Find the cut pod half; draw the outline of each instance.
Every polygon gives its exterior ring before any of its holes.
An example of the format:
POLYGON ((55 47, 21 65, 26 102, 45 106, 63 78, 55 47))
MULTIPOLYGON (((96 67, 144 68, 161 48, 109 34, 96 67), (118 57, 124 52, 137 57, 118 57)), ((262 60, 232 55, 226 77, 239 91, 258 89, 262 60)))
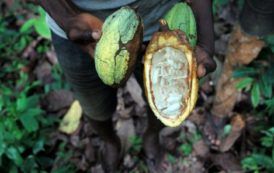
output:
POLYGON ((185 34, 179 30, 170 31, 158 32, 154 34, 147 48, 145 56, 144 67, 144 81, 146 96, 150 106, 155 115, 159 118, 164 125, 173 127, 181 124, 194 108, 197 99, 198 91, 198 80, 196 74, 196 70, 197 66, 193 51, 186 39, 185 34))
POLYGON ((122 7, 107 17, 103 25, 102 30, 102 35, 100 39, 96 45, 95 52, 95 65, 97 73, 101 80, 107 85, 114 87, 118 87, 124 84, 127 80, 131 74, 134 69, 135 63, 138 55, 141 49, 142 42, 143 36, 143 22, 141 18, 134 10, 129 7, 122 7))

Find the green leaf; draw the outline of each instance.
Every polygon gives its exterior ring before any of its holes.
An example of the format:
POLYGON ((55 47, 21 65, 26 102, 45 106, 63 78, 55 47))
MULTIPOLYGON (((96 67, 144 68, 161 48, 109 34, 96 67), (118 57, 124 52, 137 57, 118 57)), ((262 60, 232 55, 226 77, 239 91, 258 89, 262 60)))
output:
POLYGON ((191 143, 195 143, 201 139, 202 137, 201 133, 197 130, 197 131, 194 132, 192 138, 190 140, 191 143))
POLYGON ((31 116, 35 117, 39 115, 42 115, 43 111, 39 108, 31 108, 27 110, 26 113, 26 114, 33 115, 31 116))
POLYGON ((230 134, 232 127, 231 125, 225 125, 224 128, 224 136, 226 136, 230 134))
POLYGON ((46 16, 46 13, 43 8, 39 7, 38 6, 38 10, 39 16, 44 17, 46 16))
POLYGON ((267 100, 266 99, 265 103, 267 106, 266 110, 271 114, 273 114, 274 112, 274 98, 271 99, 267 100))
POLYGON ((251 170, 255 171, 258 170, 258 166, 257 163, 253 157, 249 156, 245 158, 244 158, 241 163, 242 163, 242 165, 245 171, 246 170, 251 170))
POLYGON ((51 33, 49 27, 48 27, 46 22, 44 18, 41 17, 37 19, 34 24, 35 31, 41 36, 47 39, 50 39, 51 37, 51 33))
POLYGON ((54 162, 53 158, 47 157, 42 155, 42 156, 37 157, 36 159, 39 165, 41 165, 43 167, 51 167, 54 163, 54 162))
POLYGON ((1 88, 2 91, 0 92, 4 95, 9 96, 13 94, 13 93, 12 89, 4 86, 2 87, 1 88))
POLYGON ((18 173, 19 172, 18 169, 15 165, 12 165, 9 171, 9 173, 18 173))
POLYGON ((270 35, 269 35, 265 37, 264 36, 264 40, 268 45, 272 51, 273 53, 274 51, 274 34, 270 35))
POLYGON ((20 140, 21 140, 24 134, 22 130, 18 128, 13 128, 12 130, 12 134, 15 139, 20 140))
POLYGON ((26 48, 28 43, 27 38, 24 36, 23 36, 19 39, 20 40, 15 43, 15 48, 14 46, 15 51, 18 51, 19 52, 26 48))
POLYGON ((262 93, 265 97, 270 98, 271 98, 272 94, 272 86, 266 75, 267 74, 263 74, 260 79, 259 82, 260 91, 262 91, 262 93))
POLYGON ((257 74, 258 72, 255 68, 249 67, 244 67, 234 70, 233 75, 234 78, 238 78, 249 77, 257 74))
POLYGON ((172 164, 175 164, 176 162, 176 157, 172 156, 174 155, 168 154, 167 157, 168 162, 172 164))
POLYGON ((3 109, 4 105, 4 100, 3 96, 0 96, 0 113, 3 109))
POLYGON ((29 109, 29 110, 25 112, 19 117, 21 122, 24 127, 28 132, 32 132, 38 130, 39 126, 38 122, 35 116, 39 115, 41 112, 41 110, 39 109, 29 109))
POLYGON ((16 108, 18 112, 24 112, 22 111, 26 110, 28 104, 27 103, 27 98, 25 96, 18 98, 16 101, 16 108))
POLYGON ((251 91, 251 98, 252 104, 254 108, 257 107, 260 101, 260 89, 258 83, 254 83, 254 84, 251 91))
POLYGON ((274 160, 274 146, 272 149, 272 160, 274 160))
POLYGON ((141 147, 142 142, 142 138, 138 136, 129 136, 129 139, 128 137, 130 144, 131 142, 131 148, 130 149, 134 152, 139 152, 140 151, 142 146, 141 147))
POLYGON ((273 138, 274 137, 270 137, 266 136, 261 138, 261 142, 262 146, 268 147, 272 147, 273 145, 273 141, 274 143, 273 138))
POLYGON ((12 146, 8 148, 5 153, 8 158, 14 161, 17 166, 19 166, 23 164, 23 159, 18 151, 15 147, 12 146))
POLYGON ((71 173, 78 172, 74 169, 76 168, 72 165, 66 165, 61 167, 60 167, 53 170, 52 173, 71 173))
MULTIPOLYGON (((42 83, 39 81, 35 81, 30 84, 26 86, 25 87, 23 90, 23 92, 27 92, 33 88, 34 88, 40 85, 42 83)), ((37 97, 37 96, 36 95, 36 97, 37 97)))
POLYGON ((30 108, 35 107, 39 104, 39 96, 38 95, 34 95, 27 98, 28 107, 30 108))
POLYGON ((268 132, 270 132, 273 136, 274 134, 274 127, 273 127, 269 129, 268 128, 268 132))
POLYGON ((4 154, 6 147, 6 143, 4 141, 4 133, 3 135, 4 131, 4 125, 1 121, 0 124, 0 133, 1 131, 0 136, 0 159, 3 153, 4 154))
POLYGON ((0 141, 1 142, 0 145, 0 157, 3 155, 7 146, 6 145, 4 142, 5 141, 0 141))
POLYGON ((190 144, 186 143, 181 145, 180 145, 179 149, 185 156, 189 156, 187 155, 191 154, 192 150, 192 146, 190 144))
POLYGON ((39 139, 36 143, 33 148, 33 153, 36 154, 41 151, 44 150, 44 146, 45 142, 44 139, 39 139))
POLYGON ((256 162, 258 164, 268 169, 269 170, 270 170, 274 171, 274 167, 273 160, 269 157, 265 155, 259 154, 252 154, 252 156, 256 162))
POLYGON ((31 28, 32 26, 33 28, 36 19, 32 18, 34 19, 30 19, 25 22, 20 28, 20 32, 23 33, 28 32, 31 28))
POLYGON ((239 90, 243 89, 251 85, 254 80, 253 78, 247 77, 245 78, 244 78, 236 84, 236 89, 239 90))
POLYGON ((29 154, 28 158, 27 158, 22 166, 22 167, 24 171, 24 172, 29 173, 33 172, 34 169, 38 167, 38 165, 35 161, 35 160, 34 156, 30 155, 29 154))

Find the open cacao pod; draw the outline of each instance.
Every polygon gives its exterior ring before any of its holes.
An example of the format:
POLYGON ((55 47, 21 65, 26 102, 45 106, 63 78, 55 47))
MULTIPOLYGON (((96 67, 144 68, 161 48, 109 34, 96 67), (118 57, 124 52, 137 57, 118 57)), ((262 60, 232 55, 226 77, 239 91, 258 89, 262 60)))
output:
MULTIPOLYGON (((152 110, 157 117, 164 125, 173 127, 180 125, 191 112, 195 106, 198 94, 198 85, 199 85, 196 73, 197 69, 196 59, 193 52, 193 49, 190 45, 188 37, 187 39, 187 34, 179 29, 169 30, 169 29, 165 20, 161 20, 162 30, 161 32, 156 32, 152 37, 146 51, 144 63, 144 79, 145 91, 148 102, 152 110)), ((181 20, 180 22, 185 22, 181 20)))

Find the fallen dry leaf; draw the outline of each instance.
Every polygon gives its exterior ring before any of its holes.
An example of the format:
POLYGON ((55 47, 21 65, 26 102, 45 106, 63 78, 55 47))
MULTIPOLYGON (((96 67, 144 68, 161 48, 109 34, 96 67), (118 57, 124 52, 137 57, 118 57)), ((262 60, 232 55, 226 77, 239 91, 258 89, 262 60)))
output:
POLYGON ((46 56, 48 60, 52 65, 56 65, 58 62, 56 54, 52 46, 49 52, 48 50, 46 53, 46 56))
POLYGON ((136 103, 137 103, 139 107, 144 107, 146 104, 142 96, 142 90, 139 84, 134 76, 131 76, 127 82, 126 87, 127 90, 130 94, 132 98, 135 102, 136 103))
POLYGON ((239 79, 235 80, 232 76, 233 70, 240 66, 247 65, 256 58, 261 50, 264 46, 264 42, 257 37, 248 35, 242 32, 240 27, 237 24, 234 29, 230 39, 227 53, 225 58, 224 67, 221 77, 217 84, 216 89, 216 97, 215 95, 212 111, 211 113, 216 116, 223 117, 227 115, 232 111, 236 102, 239 91, 236 90, 235 85, 239 79))
POLYGON ((220 166, 225 172, 232 173, 241 173, 242 171, 242 170, 239 158, 238 158, 231 153, 230 153, 226 152, 228 153, 213 154, 212 153, 210 157, 214 164, 215 165, 220 166))
POLYGON ((118 120, 115 128, 116 128, 117 133, 120 138, 122 145, 123 149, 126 151, 130 148, 132 144, 130 142, 130 137, 132 137, 136 135, 135 128, 134 129, 133 119, 131 118, 127 119, 120 119, 118 120))
POLYGON ((80 123, 80 119, 82 115, 82 109, 80 105, 79 100, 78 102, 77 100, 73 102, 70 108, 62 120, 59 127, 59 130, 64 133, 68 134, 72 134, 78 127, 80 123))
POLYGON ((67 90, 55 90, 57 91, 52 91, 47 94, 43 100, 43 104, 46 110, 50 112, 53 112, 61 110, 61 109, 69 107, 73 102, 74 97, 73 96, 72 92, 67 90))
POLYGON ((244 119, 242 115, 238 114, 234 116, 231 121, 231 131, 227 137, 222 142, 220 146, 220 151, 225 152, 229 150, 240 136, 246 124, 244 119))
POLYGON ((206 144, 204 140, 200 139, 202 140, 197 141, 193 146, 193 148, 196 156, 197 155, 199 157, 203 158, 207 158, 205 157, 207 156, 209 152, 209 148, 207 144, 206 144))
POLYGON ((48 84, 52 82, 53 81, 52 72, 51 74, 52 66, 46 61, 40 61, 38 65, 36 67, 34 71, 34 73, 38 80, 42 82, 43 85, 48 84))

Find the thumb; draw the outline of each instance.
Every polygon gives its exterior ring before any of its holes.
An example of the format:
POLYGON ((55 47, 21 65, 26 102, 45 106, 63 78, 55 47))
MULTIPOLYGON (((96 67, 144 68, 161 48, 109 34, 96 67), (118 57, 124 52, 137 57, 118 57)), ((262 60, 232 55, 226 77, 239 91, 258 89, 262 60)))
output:
POLYGON ((71 40, 75 42, 81 43, 85 44, 84 43, 94 42, 98 40, 99 40, 100 36, 101 36, 101 32, 100 31, 82 30, 75 28, 74 28, 70 30, 68 34, 68 38, 71 40))

